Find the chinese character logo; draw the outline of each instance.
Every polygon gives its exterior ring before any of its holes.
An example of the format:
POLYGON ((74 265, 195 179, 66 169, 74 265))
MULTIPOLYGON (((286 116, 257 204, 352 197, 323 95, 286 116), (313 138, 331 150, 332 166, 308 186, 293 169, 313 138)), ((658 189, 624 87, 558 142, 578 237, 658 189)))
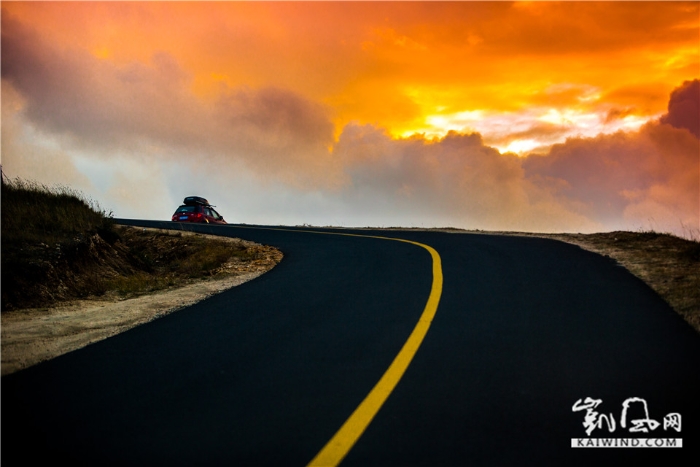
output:
MULTIPOLYGON (((630 397, 623 402, 620 418, 620 426, 624 429, 628 428, 630 433, 649 433, 660 427, 661 423, 650 417, 646 400, 638 397, 630 397)), ((573 412, 585 411, 583 425, 588 436, 595 430, 605 427, 611 434, 616 428, 616 422, 613 413, 605 414, 598 412, 597 407, 603 403, 602 399, 585 398, 577 400, 572 407, 573 412)), ((663 420, 663 431, 672 430, 681 432, 681 415, 677 413, 668 413, 663 420)))

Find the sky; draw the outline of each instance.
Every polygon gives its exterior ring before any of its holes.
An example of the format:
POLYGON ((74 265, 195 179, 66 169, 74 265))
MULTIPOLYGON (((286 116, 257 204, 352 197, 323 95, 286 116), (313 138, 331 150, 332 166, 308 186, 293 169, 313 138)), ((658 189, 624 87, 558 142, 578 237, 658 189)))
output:
POLYGON ((5 175, 76 188, 117 218, 168 219, 187 195, 205 196, 229 222, 276 225, 445 227, 533 232, 659 231, 700 239, 700 2, 10 2, 2 1, 2 51, 2 167, 5 175))

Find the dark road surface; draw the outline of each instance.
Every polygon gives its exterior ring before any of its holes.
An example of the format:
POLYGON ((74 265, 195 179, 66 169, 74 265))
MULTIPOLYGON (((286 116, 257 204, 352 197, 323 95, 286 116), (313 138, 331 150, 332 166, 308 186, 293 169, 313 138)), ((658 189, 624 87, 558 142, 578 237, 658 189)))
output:
MULTIPOLYGON (((271 230, 234 225, 195 227, 198 231, 243 238, 279 247, 286 256, 276 268, 257 279, 172 314, 109 339, 2 378, 2 466, 47 465, 194 466, 306 466, 326 444, 383 376, 416 326, 431 293, 433 260, 426 249, 404 242, 317 233, 304 229, 271 230)), ((645 461, 688 466, 697 462, 700 445, 700 337, 648 287, 612 261, 568 244, 544 239, 416 231, 326 231, 395 237, 427 244, 440 254, 444 281, 436 316, 405 374, 341 465, 346 466, 516 466, 631 465, 645 461), (644 445, 647 439, 682 439, 683 448, 572 448, 572 438, 625 438, 644 445), (614 422, 614 432, 604 423, 587 435, 583 424, 587 410, 573 411, 589 397, 602 402, 590 409, 614 422), (630 432, 631 421, 645 418, 644 401, 650 418, 661 424, 649 433, 630 432), (666 414, 680 414, 681 432, 663 424, 666 414), (637 397, 623 417, 623 403, 637 397)), ((173 228, 170 222, 122 221, 134 225, 173 228)))

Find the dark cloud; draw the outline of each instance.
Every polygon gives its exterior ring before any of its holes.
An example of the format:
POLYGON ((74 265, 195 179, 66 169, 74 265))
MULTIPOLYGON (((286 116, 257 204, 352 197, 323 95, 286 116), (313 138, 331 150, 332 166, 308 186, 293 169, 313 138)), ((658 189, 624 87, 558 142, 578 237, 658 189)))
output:
POLYGON ((531 156, 522 161, 526 178, 542 188, 547 187, 560 202, 576 206, 578 212, 610 229, 629 229, 650 228, 686 234, 683 230, 687 225, 697 230, 700 212, 700 177, 698 155, 700 151, 700 142, 687 131, 651 122, 636 132, 620 132, 610 135, 600 135, 594 138, 573 138, 554 146, 546 156, 531 156))
POLYGON ((668 105, 668 113, 661 117, 660 122, 669 124, 676 128, 686 129, 698 138, 700 138, 700 80, 696 79, 691 81, 686 81, 672 92, 668 105))
POLYGON ((218 104, 218 109, 228 125, 230 130, 243 132, 247 129, 253 129, 278 138, 296 143, 313 145, 319 142, 329 143, 329 136, 333 131, 333 126, 329 119, 325 108, 286 90, 275 88, 265 88, 258 91, 240 89, 221 97, 218 104))

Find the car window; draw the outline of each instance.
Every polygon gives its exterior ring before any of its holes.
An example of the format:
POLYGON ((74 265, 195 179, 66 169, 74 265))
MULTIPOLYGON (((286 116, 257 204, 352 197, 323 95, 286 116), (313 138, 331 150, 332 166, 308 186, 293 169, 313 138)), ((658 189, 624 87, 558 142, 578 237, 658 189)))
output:
POLYGON ((212 208, 211 210, 212 212, 212 216, 216 219, 220 219, 221 217, 220 215, 217 211, 212 208))
POLYGON ((190 206, 184 205, 186 206, 180 206, 177 210, 176 212, 180 213, 189 212, 195 212, 195 206, 190 206))

